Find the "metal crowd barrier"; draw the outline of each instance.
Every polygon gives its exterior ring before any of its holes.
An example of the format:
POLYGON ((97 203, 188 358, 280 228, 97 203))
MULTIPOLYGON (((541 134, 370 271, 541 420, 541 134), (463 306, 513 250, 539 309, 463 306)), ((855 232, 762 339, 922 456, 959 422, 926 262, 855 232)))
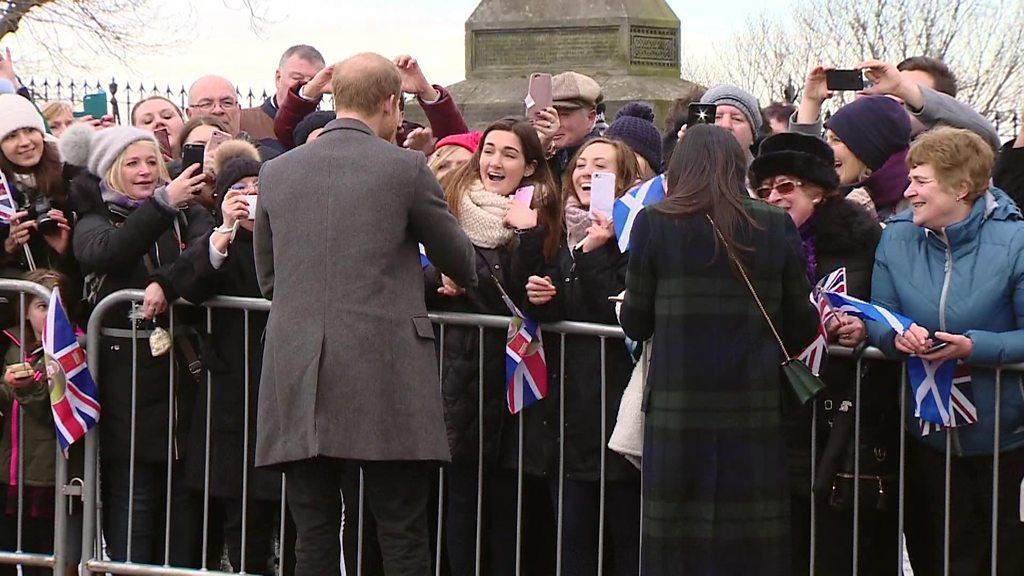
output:
MULTIPOLYGON (((224 575, 219 566, 207 566, 210 522, 209 468, 211 419, 209 377, 207 371, 206 482, 203 497, 202 567, 195 569, 170 566, 171 474, 175 463, 169 434, 163 566, 111 561, 105 556, 102 526, 103 505, 101 501, 97 431, 93 430, 86 437, 85 479, 81 492, 84 505, 80 574, 106 573, 132 575, 224 575)), ((479 338, 479 446, 475 548, 476 575, 482 575, 484 485, 483 438, 483 359, 485 330, 506 330, 509 318, 457 313, 431 313, 430 318, 439 328, 439 344, 443 348, 447 327, 476 327, 479 338)), ((18 542, 15 551, 0 551, 0 567, 12 564, 53 568, 55 574, 64 575, 66 563, 64 545, 68 496, 78 494, 74 482, 67 482, 67 464, 58 449, 56 456, 57 466, 53 554, 32 554, 21 551, 22 502, 19 484, 18 542)), ((607 385, 604 365, 608 340, 621 340, 624 336, 620 327, 573 322, 544 324, 545 336, 561 338, 561 358, 547 358, 548 363, 557 362, 564 381, 565 345, 567 335, 591 336, 601 348, 602 368, 600 387, 602 403, 601 441, 604 446, 610 422, 606 421, 607 385)), ((104 367, 99 364, 99 331, 110 308, 129 302, 142 302, 142 290, 126 290, 111 295, 96 305, 87 330, 89 366, 102 391, 104 367)), ((268 312, 271 303, 261 299, 218 297, 204 304, 208 330, 217 331, 212 320, 213 309, 241 310, 245 319, 245 350, 246 366, 252 350, 248 346, 250 312, 268 312)), ((899 547, 897 573, 904 573, 903 540, 905 492, 906 430, 903 420, 907 376, 904 368, 900 385, 900 414, 898 512, 899 547)), ((523 531, 523 418, 519 419, 515 555, 517 575, 526 573, 522 565, 523 531)), ((559 434, 559 472, 556 517, 556 574, 562 575, 564 464, 564 434, 559 434)), ((860 411, 864 362, 886 360, 880 351, 870 347, 856 359, 854 446, 859 446, 862 432, 860 411)), ((442 576, 445 518, 445 469, 438 471, 438 501, 435 548, 435 576, 442 576)), ((859 574, 861 482, 853 482, 851 574, 859 574)), ((947 434, 945 461, 945 503, 944 575, 949 573, 950 491, 952 452, 947 434)), ((22 319, 28 297, 48 297, 45 290, 28 282, 0 280, 0 292, 19 292, 22 319)), ((360 472, 358 502, 353 504, 359 514, 356 576, 364 575, 364 517, 363 478, 360 472)), ((810 498, 810 575, 816 573, 815 552, 820 543, 816 531, 816 498, 810 498)), ((993 576, 997 574, 998 498, 993 498, 991 555, 993 576)), ((283 482, 280 508, 279 557, 284 559, 286 499, 283 482)), ((819 414, 815 408, 811 430, 811 486, 814 482, 817 447, 816 431, 819 414)), ((602 521, 598 528, 598 575, 604 574, 605 527, 602 521)), ((999 487, 999 435, 995 434, 992 491, 997 496, 999 487)), ((606 452, 602 451, 599 518, 604 518, 606 452)), ((241 573, 245 571, 247 517, 243 503, 242 566, 236 567, 241 573)), ((565 411, 564 386, 560 386, 559 405, 559 427, 564 431, 565 411)), ((996 368, 997 387, 1004 370, 1024 371, 1024 363, 996 368)), ((138 354, 138 340, 133 340, 133 391, 138 385, 135 376, 138 354)), ((861 477, 861 450, 854 450, 854 478, 861 477)), ((832 346, 829 353, 838 357, 853 357, 852 350, 832 346)), ((255 440, 248 437, 248 398, 246 400, 244 450, 255 440)), ((172 348, 170 397, 173 408, 175 365, 172 348)), ((243 465, 243 494, 247 494, 248 466, 243 465)), ((999 427, 1000 394, 996 394, 996 431, 999 427)), ((188 303, 171 306, 172 327, 176 308, 188 303)), ((134 470, 136 455, 132 452, 129 467, 134 470)), ((440 356, 439 373, 444 373, 444 358, 440 356)), ((245 379, 247 391, 250 376, 246 369, 245 379)), ((129 502, 129 520, 132 516, 132 498, 129 502)), ((129 527, 129 559, 131 539, 129 527)))

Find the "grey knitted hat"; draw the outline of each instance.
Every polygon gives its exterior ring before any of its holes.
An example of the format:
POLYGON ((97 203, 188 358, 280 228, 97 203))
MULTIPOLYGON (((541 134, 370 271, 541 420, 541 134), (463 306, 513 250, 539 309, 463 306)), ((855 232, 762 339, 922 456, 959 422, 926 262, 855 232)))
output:
POLYGON ((127 147, 136 142, 147 141, 157 144, 151 132, 128 126, 116 126, 96 131, 89 125, 77 124, 67 129, 60 140, 59 148, 65 162, 77 166, 84 166, 94 175, 104 178, 116 160, 127 147))
POLYGON ((700 100, 701 104, 710 104, 734 106, 742 112, 753 129, 753 133, 755 140, 762 129, 762 119, 761 110, 757 99, 746 91, 736 86, 725 84, 720 84, 709 89, 700 100))

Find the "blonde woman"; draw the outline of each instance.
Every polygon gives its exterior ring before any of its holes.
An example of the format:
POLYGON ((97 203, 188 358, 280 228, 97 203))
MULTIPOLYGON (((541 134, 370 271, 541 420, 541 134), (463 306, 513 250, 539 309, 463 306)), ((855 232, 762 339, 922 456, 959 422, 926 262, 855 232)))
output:
MULTIPOLYGON (((157 327, 167 326, 165 310, 178 297, 171 280, 171 266, 187 247, 203 238, 213 226, 209 215, 194 203, 204 181, 196 165, 188 167, 172 182, 152 133, 133 127, 114 127, 94 133, 88 126, 74 126, 63 137, 60 148, 67 162, 86 168, 72 181, 72 193, 81 214, 73 236, 74 254, 87 278, 90 297, 96 301, 120 289, 145 289, 145 297, 140 308, 121 307, 108 314, 100 341, 100 362, 104 369, 101 384, 104 413, 101 437, 103 498, 107 504, 103 529, 109 555, 115 560, 152 563, 162 559, 164 504, 160 502, 168 467, 168 433, 174 434, 180 458, 185 436, 194 383, 184 371, 175 381, 175 419, 170 420, 170 356, 151 353, 149 338, 157 327), (129 498, 134 500, 131 541, 131 558, 127 558, 129 498), (129 455, 134 443, 134 492, 130 491, 129 455), (133 347, 140 351, 133 362, 133 347), (133 382, 133 364, 137 365, 136 377, 133 382)), ((181 466, 175 466, 173 483, 170 562, 176 567, 198 566, 198 499, 181 486, 181 466)))

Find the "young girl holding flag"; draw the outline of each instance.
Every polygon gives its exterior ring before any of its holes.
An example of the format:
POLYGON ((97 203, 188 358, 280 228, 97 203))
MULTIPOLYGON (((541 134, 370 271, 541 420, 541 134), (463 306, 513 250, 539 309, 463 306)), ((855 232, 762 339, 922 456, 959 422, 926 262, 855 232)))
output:
MULTIPOLYGON (((26 320, 21 327, 13 326, 3 331, 0 337, 0 347, 5 347, 3 381, 0 385, 0 464, 0 550, 15 550, 18 519, 19 484, 22 488, 22 549, 27 552, 52 554, 54 537, 55 457, 57 450, 57 439, 42 343, 42 334, 47 318, 49 301, 26 294, 25 312, 26 320)), ((65 542, 69 566, 77 565, 80 554, 82 510, 72 508, 65 542)), ((39 269, 25 275, 25 279, 50 290, 58 289, 65 294, 68 289, 66 278, 53 270, 39 269)), ((83 442, 73 443, 69 451, 69 478, 83 477, 83 442)), ((41 568, 22 567, 23 574, 30 575, 53 573, 41 568)), ((7 568, 0 568, 0 574, 8 575, 7 568)))

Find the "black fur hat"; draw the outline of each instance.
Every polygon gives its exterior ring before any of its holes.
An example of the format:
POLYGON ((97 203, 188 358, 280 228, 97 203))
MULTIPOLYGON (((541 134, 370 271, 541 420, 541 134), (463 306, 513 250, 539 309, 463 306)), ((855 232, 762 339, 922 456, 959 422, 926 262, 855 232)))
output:
POLYGON ((755 188, 766 179, 781 175, 788 175, 822 187, 827 195, 837 190, 840 184, 835 168, 835 160, 833 151, 825 142, 816 137, 794 133, 781 133, 767 138, 760 144, 759 153, 750 166, 748 176, 751 186, 755 188))

